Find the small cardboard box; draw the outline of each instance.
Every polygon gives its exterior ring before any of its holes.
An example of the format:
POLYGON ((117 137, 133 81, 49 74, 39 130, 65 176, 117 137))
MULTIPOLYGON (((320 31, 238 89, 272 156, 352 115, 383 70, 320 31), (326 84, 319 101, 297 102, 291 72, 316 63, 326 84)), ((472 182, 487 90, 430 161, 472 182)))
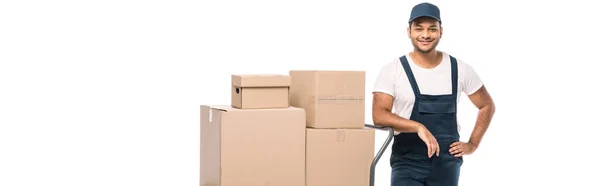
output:
POLYGON ((291 106, 302 108, 306 110, 307 114, 307 127, 312 128, 363 128, 365 121, 365 77, 366 73, 363 71, 336 71, 314 70, 293 70, 289 72, 292 79, 290 91, 290 102, 291 106))
POLYGON ((375 138, 375 130, 366 128, 362 129, 322 129, 306 128, 306 186, 369 186, 370 167, 374 158, 375 138))
POLYGON ((238 109, 228 106, 202 105, 200 119, 200 186, 300 186, 305 186, 305 132, 305 111, 299 108, 291 107, 280 109, 238 109))
POLYGON ((245 109, 256 109, 279 108, 286 108, 290 106, 289 101, 289 91, 291 83, 291 78, 289 75, 267 74, 253 74, 237 75, 233 74, 232 77, 231 104, 234 108, 245 109))

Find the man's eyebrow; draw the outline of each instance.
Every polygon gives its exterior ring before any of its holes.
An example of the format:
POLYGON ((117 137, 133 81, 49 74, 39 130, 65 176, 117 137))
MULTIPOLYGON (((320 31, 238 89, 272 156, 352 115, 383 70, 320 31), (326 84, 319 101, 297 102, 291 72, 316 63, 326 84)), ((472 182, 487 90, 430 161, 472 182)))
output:
MULTIPOLYGON (((427 28, 438 28, 438 26, 436 25, 432 25, 427 28)), ((420 24, 415 24, 414 28, 415 27, 425 27, 420 24)))

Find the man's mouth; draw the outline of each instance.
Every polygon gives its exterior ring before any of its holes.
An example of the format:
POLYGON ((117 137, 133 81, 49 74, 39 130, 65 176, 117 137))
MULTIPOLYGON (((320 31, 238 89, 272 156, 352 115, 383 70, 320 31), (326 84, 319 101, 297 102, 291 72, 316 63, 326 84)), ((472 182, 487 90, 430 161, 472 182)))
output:
POLYGON ((433 40, 426 41, 428 40, 419 40, 418 42, 423 45, 427 45, 433 42, 431 41, 433 40))

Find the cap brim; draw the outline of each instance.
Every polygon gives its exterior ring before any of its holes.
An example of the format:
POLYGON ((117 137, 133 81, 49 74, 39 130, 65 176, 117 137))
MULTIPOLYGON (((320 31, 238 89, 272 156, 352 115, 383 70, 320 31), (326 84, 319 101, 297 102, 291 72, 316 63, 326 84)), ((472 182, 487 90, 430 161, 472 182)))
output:
POLYGON ((409 20, 409 23, 415 20, 416 19, 424 17, 428 17, 436 20, 441 22, 441 20, 436 17, 428 15, 418 15, 420 16, 416 16, 409 20))

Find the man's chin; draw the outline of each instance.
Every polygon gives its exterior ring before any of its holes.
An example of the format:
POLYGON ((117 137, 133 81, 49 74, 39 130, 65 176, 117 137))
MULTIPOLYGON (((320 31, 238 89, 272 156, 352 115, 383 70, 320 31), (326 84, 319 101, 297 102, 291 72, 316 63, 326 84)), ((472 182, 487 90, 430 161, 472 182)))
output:
POLYGON ((427 53, 431 52, 435 50, 435 46, 434 43, 429 44, 431 45, 425 46, 421 46, 421 45, 417 43, 413 43, 413 45, 416 50, 417 51, 421 53, 427 53))
POLYGON ((417 47, 417 51, 421 53, 428 53, 433 51, 435 49, 433 48, 423 48, 417 47))

